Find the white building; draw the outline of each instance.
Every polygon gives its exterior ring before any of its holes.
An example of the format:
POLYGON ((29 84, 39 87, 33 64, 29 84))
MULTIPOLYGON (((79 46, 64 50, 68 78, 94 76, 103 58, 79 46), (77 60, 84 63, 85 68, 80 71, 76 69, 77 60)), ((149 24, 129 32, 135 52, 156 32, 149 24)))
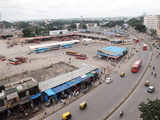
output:
POLYGON ((145 16, 144 19, 144 25, 149 29, 153 29, 157 31, 157 34, 160 34, 160 15, 152 15, 148 16, 145 16))

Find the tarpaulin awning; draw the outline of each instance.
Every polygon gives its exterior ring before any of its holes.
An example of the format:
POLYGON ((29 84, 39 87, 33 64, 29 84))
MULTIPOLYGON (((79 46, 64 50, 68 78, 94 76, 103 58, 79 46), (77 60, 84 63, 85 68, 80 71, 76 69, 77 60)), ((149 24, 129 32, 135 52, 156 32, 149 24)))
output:
POLYGON ((71 81, 69 81, 65 84, 67 84, 71 87, 75 85, 80 83, 82 80, 82 78, 80 77, 78 77, 74 79, 71 81))
POLYGON ((56 94, 65 90, 69 88, 71 86, 69 86, 65 83, 61 85, 54 88, 53 89, 53 90, 56 94))
POLYGON ((52 96, 57 94, 52 90, 54 89, 49 89, 44 91, 48 96, 52 96))
POLYGON ((87 73, 88 77, 93 77, 95 75, 92 73, 88 73, 88 75, 87 73))
POLYGON ((41 94, 39 93, 36 94, 31 96, 30 99, 32 100, 37 98, 41 96, 41 94))

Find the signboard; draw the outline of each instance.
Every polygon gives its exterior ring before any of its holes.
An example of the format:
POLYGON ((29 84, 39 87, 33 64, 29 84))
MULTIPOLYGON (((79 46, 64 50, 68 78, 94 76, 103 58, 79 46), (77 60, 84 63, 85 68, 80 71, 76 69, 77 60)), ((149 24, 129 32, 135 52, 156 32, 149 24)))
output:
POLYGON ((10 100, 18 97, 18 96, 17 92, 13 92, 15 93, 12 93, 8 95, 7 96, 7 100, 10 100))

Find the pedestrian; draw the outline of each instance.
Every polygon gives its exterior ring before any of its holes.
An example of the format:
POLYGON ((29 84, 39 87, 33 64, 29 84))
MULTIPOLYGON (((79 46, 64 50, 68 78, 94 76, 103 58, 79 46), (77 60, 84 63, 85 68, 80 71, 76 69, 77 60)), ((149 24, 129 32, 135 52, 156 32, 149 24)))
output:
POLYGON ((153 71, 152 70, 151 75, 153 75, 153 71))
POLYGON ((71 58, 69 58, 69 62, 71 65, 71 58))
POLYGON ((153 66, 153 70, 155 70, 155 66, 153 66))
POLYGON ((155 73, 154 76, 155 77, 158 75, 155 73))

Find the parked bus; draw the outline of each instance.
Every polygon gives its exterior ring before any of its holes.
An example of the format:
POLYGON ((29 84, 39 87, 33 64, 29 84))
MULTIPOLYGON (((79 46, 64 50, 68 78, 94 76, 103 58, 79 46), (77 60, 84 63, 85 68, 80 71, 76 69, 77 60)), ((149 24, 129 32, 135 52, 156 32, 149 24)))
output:
POLYGON ((147 44, 144 44, 143 46, 143 50, 146 51, 147 49, 147 44))
POLYGON ((131 72, 135 73, 138 72, 139 68, 140 69, 142 62, 142 60, 138 60, 132 65, 131 70, 131 72))

